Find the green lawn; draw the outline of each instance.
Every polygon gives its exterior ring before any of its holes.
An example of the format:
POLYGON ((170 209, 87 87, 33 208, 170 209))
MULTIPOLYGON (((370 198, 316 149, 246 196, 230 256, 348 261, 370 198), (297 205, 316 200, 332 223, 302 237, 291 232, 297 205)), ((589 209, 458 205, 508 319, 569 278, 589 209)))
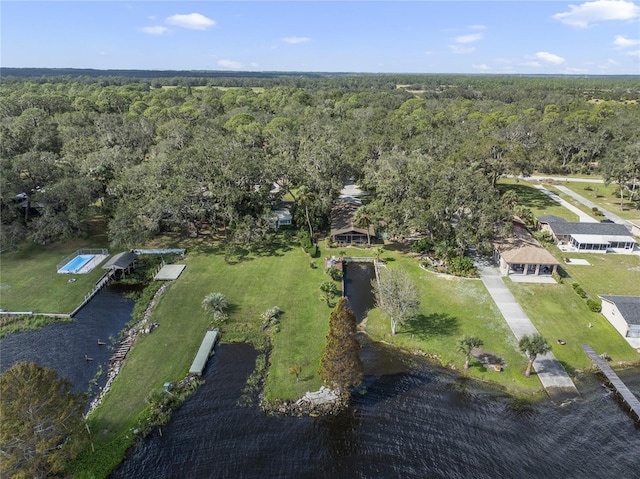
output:
MULTIPOLYGON (((617 192, 617 184, 612 184, 608 185, 593 183, 564 182, 561 184, 596 204, 602 209, 608 210, 624 219, 640 219, 640 210, 639 210, 625 198, 622 204, 622 210, 620 204, 620 198, 617 192)), ((579 207, 589 214, 593 215, 591 208, 586 207, 572 198, 549 185, 549 189, 552 190, 564 199, 579 207)))
POLYGON ((534 378, 525 378, 522 373, 526 366, 526 359, 517 349, 516 340, 481 281, 441 276, 422 270, 415 259, 406 256, 394 255, 388 267, 401 267, 408 271, 419 289, 421 300, 419 317, 399 328, 396 336, 390 336, 390 322, 376 310, 370 311, 367 323, 367 332, 375 339, 382 340, 411 351, 422 351, 436 357, 441 364, 463 372, 464 356, 457 351, 458 340, 465 335, 476 335, 484 341, 483 350, 503 358, 506 364, 503 372, 488 370, 477 361, 472 361, 470 369, 465 372, 468 376, 501 384, 513 392, 528 394, 537 393, 542 390, 539 382, 534 378))
POLYGON ((566 219, 569 221, 578 221, 579 219, 576 214, 568 210, 542 192, 532 186, 531 184, 521 180, 517 181, 514 179, 504 179, 499 179, 498 186, 502 194, 509 189, 515 191, 519 198, 519 203, 530 208, 535 217, 546 215, 555 215, 566 219))
POLYGON ((87 274, 66 275, 57 273, 56 265, 78 249, 107 247, 94 239, 90 240, 71 240, 46 246, 28 245, 18 251, 1 253, 0 258, 0 308, 12 311, 32 311, 44 313, 70 313, 79 305, 88 292, 92 290, 96 281, 105 272, 99 267, 87 274), (77 282, 70 283, 69 278, 74 278, 77 282))
POLYGON ((614 362, 638 362, 640 358, 638 354, 620 335, 601 314, 589 311, 584 300, 576 294, 568 281, 561 284, 544 284, 516 283, 506 280, 507 285, 521 306, 538 330, 552 346, 554 354, 563 364, 570 374, 577 369, 589 369, 592 363, 579 346, 584 343, 590 344, 598 353, 607 352, 614 362), (557 345, 558 338, 565 341, 566 345, 557 345))

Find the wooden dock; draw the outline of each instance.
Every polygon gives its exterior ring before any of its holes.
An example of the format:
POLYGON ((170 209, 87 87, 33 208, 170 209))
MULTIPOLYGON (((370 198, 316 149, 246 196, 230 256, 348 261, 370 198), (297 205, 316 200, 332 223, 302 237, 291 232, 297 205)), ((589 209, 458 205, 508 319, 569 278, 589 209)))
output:
POLYGON ((635 415, 636 419, 640 421, 640 401, 628 388, 607 363, 606 361, 596 354, 592 347, 586 344, 582 344, 581 347, 589 357, 597 366, 617 392, 629 408, 635 415))
POLYGON ((195 358, 190 368, 189 373, 195 375, 201 376, 209 357, 218 338, 219 330, 217 328, 212 331, 207 331, 195 358))

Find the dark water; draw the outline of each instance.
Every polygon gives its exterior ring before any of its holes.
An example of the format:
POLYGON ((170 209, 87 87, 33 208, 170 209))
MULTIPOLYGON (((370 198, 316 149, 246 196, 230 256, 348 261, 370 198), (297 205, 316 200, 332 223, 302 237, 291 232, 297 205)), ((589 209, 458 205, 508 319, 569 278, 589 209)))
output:
MULTIPOLYGON (((584 398, 561 408, 548 402, 522 405, 508 396, 477 383, 465 380, 420 359, 405 356, 364 339, 362 355, 365 365, 366 395, 354 395, 352 407, 336 418, 284 418, 268 417, 255 408, 237 407, 242 387, 254 366, 256 352, 247 345, 221 345, 205 371, 205 382, 175 414, 170 424, 164 427, 161 436, 156 431, 139 446, 114 474, 113 478, 289 478, 384 478, 388 477, 447 478, 640 478, 640 431, 592 375, 579 386, 584 398)), ((640 370, 625 375, 625 380, 636 394, 640 393, 640 370)))
POLYGON ((344 265, 344 295, 349 299, 349 303, 357 319, 362 320, 366 315, 368 310, 374 307, 375 299, 372 289, 371 281, 375 279, 374 263, 364 262, 361 263, 353 262, 344 265))
MULTIPOLYGON (((156 431, 139 446, 114 474, 114 478, 373 478, 612 478, 623 479, 640 477, 640 431, 593 375, 585 377, 579 386, 583 395, 582 401, 559 407, 549 402, 525 403, 484 385, 461 378, 444 369, 370 341, 362 334, 365 394, 354 394, 351 407, 337 417, 319 418, 279 418, 266 416, 256 408, 244 408, 237 405, 245 382, 254 367, 256 352, 247 345, 221 345, 205 371, 205 383, 186 402, 160 434, 156 431)), ((373 304, 370 282, 374 275, 373 264, 351 262, 346 269, 345 293, 360 320, 373 304)), ((633 392, 640 395, 640 368, 621 373, 633 392)))
POLYGON ((24 361, 36 362, 41 366, 56 370, 58 374, 67 378, 73 383, 75 392, 89 392, 94 395, 106 381, 106 372, 109 359, 113 353, 110 338, 117 339, 119 333, 130 319, 134 302, 120 294, 104 288, 77 314, 72 323, 57 323, 36 331, 27 331, 11 334, 0 341, 0 371, 7 369, 17 362, 24 361), (104 371, 95 384, 90 384, 100 370, 104 371), (108 344, 99 347, 98 339, 108 344), (94 360, 85 361, 85 355, 94 360))

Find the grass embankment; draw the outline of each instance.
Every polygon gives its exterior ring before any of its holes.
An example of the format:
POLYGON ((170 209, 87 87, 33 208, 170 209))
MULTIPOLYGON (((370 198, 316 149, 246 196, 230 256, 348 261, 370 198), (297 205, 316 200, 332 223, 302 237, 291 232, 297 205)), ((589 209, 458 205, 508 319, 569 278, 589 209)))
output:
POLYGON ((411 351, 423 351, 434 357, 443 365, 454 368, 470 377, 497 383, 515 393, 528 394, 538 393, 542 390, 540 382, 533 378, 525 378, 522 373, 526 366, 526 359, 517 349, 516 340, 481 281, 443 276, 425 271, 419 267, 418 261, 414 258, 396 253, 386 254, 382 258, 393 260, 388 263, 389 268, 401 267, 407 271, 419 289, 421 304, 418 318, 400 327, 396 335, 391 337, 389 321, 377 310, 370 311, 367 322, 367 331, 375 339, 382 340, 411 351), (465 335, 479 336, 483 341, 482 351, 501 357, 506 365, 501 373, 488 369, 477 360, 472 360, 470 369, 463 371, 464 355, 458 352, 458 340, 465 335))
MULTIPOLYGON (((562 182, 561 186, 563 186, 584 197, 588 200, 596 204, 600 208, 608 211, 624 219, 631 220, 636 220, 640 219, 640 210, 636 208, 636 205, 628 201, 627 195, 622 202, 622 208, 618 191, 617 184, 586 183, 566 182, 562 182)), ((546 186, 564 199, 594 217, 593 210, 557 189, 551 184, 546 186)))

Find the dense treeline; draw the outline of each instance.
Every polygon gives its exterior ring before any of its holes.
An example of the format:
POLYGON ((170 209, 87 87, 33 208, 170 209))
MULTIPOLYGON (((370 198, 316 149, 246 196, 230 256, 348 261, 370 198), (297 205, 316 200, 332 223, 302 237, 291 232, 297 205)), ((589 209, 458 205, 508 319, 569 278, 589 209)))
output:
POLYGON ((326 227, 330 209, 346 178, 354 178, 375 194, 366 215, 382 221, 389 234, 407 235, 416 231, 461 250, 473 246, 486 246, 504 212, 495 184, 501 174, 600 172, 621 184, 628 195, 637 195, 633 180, 640 178, 640 81, 633 77, 592 78, 374 75, 274 76, 259 77, 131 78, 121 76, 4 78, 0 90, 0 151, 3 250, 25 240, 44 242, 85 234, 86 219, 99 214, 108 220, 110 240, 117 246, 132 247, 168 227, 191 232, 208 223, 232 245, 253 246, 269 236, 268 213, 280 199, 270 192, 274 183, 293 196, 298 227, 307 225, 307 211, 313 227, 326 227))

